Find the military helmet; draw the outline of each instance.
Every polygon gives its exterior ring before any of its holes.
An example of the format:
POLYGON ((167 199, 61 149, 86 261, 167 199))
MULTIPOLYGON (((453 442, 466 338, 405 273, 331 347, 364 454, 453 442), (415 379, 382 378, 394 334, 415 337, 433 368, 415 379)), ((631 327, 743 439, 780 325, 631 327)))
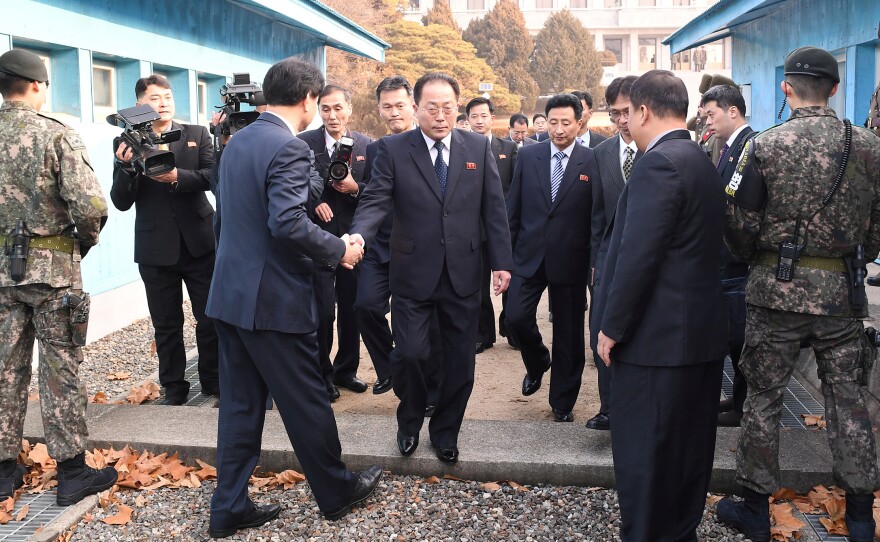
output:
POLYGON ((22 49, 13 49, 1 55, 0 56, 0 73, 17 77, 30 81, 44 82, 48 82, 48 73, 44 64, 40 57, 33 53, 22 49))
POLYGON ((840 82, 837 60, 830 53, 823 49, 810 46, 797 48, 789 54, 784 64, 784 75, 807 75, 815 77, 822 77, 831 79, 836 83, 840 82))

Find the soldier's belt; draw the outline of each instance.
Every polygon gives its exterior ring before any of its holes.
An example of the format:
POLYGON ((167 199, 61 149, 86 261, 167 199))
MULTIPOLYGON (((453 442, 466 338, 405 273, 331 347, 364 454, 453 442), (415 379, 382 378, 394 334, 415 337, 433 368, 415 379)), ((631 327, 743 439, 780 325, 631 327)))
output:
MULTIPOLYGON (((74 239, 66 236, 47 236, 43 237, 32 237, 29 242, 29 248, 35 248, 55 250, 71 254, 74 252, 74 239)), ((6 236, 0 236, 0 242, 4 245, 11 243, 11 239, 6 236)))
MULTIPOLYGON (((800 268, 807 268, 828 271, 840 272, 842 273, 847 271, 843 258, 835 258, 808 256, 802 256, 796 261, 796 266, 800 268)), ((773 267, 777 266, 779 262, 779 257, 778 253, 767 251, 761 251, 758 256, 755 263, 767 265, 773 267)))

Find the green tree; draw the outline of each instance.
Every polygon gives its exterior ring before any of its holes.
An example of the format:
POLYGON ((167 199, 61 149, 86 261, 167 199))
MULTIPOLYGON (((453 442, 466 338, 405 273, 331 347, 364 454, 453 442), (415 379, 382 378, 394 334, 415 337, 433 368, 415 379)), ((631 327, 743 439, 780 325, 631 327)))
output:
POLYGON ((603 72, 600 56, 595 47, 593 36, 569 10, 563 10, 552 14, 547 20, 535 39, 535 48, 532 58, 531 73, 535 74, 541 92, 546 94, 575 90, 589 90, 595 97, 600 95, 600 83, 603 72))
POLYGON ((421 19, 424 26, 428 26, 432 24, 437 24, 446 26, 454 30, 460 35, 461 30, 454 18, 449 4, 449 0, 435 0, 433 7, 427 12, 426 16, 421 19))
POLYGON ((538 86, 529 71, 530 67, 529 61, 534 45, 526 26, 523 14, 517 4, 512 0, 499 0, 494 7, 485 17, 472 20, 461 37, 473 44, 479 57, 485 60, 506 85, 512 94, 522 97, 521 110, 532 110, 538 93, 538 86))
MULTIPOLYGON (((479 90, 479 82, 500 80, 485 61, 477 56, 474 46, 461 38, 459 34, 447 26, 436 24, 425 26, 403 20, 399 20, 385 26, 386 38, 393 47, 387 51, 385 71, 389 74, 394 73, 401 74, 413 83, 422 75, 429 72, 444 72, 456 78, 459 82, 461 93, 460 104, 464 104, 469 100, 483 93, 479 90)), ((504 83, 496 83, 490 97, 500 113, 515 112, 519 110, 519 97, 511 93, 504 83)))

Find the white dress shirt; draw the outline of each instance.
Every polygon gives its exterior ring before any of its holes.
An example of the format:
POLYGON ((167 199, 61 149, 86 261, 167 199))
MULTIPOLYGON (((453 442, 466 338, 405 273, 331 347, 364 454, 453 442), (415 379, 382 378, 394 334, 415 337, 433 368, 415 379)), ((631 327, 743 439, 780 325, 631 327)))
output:
POLYGON ((550 158, 551 156, 550 164, 551 180, 552 178, 552 174, 555 163, 554 157, 560 150, 564 153, 564 157, 562 159, 562 165, 563 171, 567 168, 567 164, 572 152, 574 147, 577 143, 576 140, 565 149, 559 149, 555 145, 551 140, 550 147, 550 158))
MULTIPOLYGON (((436 163, 437 150, 434 146, 436 141, 428 136, 422 130, 422 134, 428 148, 432 164, 436 163)), ((443 159, 447 166, 449 166, 450 148, 452 133, 451 131, 441 140, 444 144, 443 153, 443 159)))
POLYGON ((267 110, 266 112, 277 117, 284 123, 294 136, 297 136, 297 131, 289 121, 279 114, 272 111, 267 110))
MULTIPOLYGON (((627 156, 626 148, 632 149, 633 160, 638 150, 635 141, 633 140, 628 144, 625 143, 621 135, 619 135, 620 140, 619 149, 619 160, 621 168, 621 172, 623 173, 623 166, 627 156)), ((627 179, 624 173, 624 183, 627 179)))

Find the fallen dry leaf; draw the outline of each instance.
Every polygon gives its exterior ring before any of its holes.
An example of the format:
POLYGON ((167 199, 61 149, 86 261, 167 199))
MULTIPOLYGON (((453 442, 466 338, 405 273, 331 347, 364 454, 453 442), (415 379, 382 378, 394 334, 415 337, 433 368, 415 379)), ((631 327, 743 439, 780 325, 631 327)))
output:
POLYGON ((44 443, 38 443, 33 447, 28 455, 28 457, 32 463, 30 464, 38 464, 45 469, 49 467, 54 468, 56 464, 54 460, 49 456, 47 448, 44 443))
POLYGON ((135 505, 138 507, 142 507, 146 504, 147 500, 146 496, 142 495, 138 495, 135 499, 135 505))
POLYGON ((781 504, 770 504, 772 522, 771 523, 771 535, 774 540, 781 540, 786 541, 793 537, 797 540, 801 537, 800 531, 806 524, 793 516, 794 509, 790 504, 785 503, 781 504))
POLYGON ((426 482, 424 483, 432 484, 436 484, 440 482, 440 479, 436 476, 431 476, 423 480, 426 482))
POLYGON ((95 395, 88 399, 90 403, 103 404, 108 404, 109 399, 104 391, 98 391, 95 395))
POLYGON ((13 519, 11 515, 7 512, 4 510, 0 510, 0 525, 4 525, 8 523, 13 519))
POLYGON ((778 501, 785 500, 790 500, 794 499, 797 495, 795 491, 787 488, 782 488, 775 492, 772 496, 773 499, 778 501))
POLYGON ((800 414, 804 418, 804 422, 806 426, 814 426, 818 428, 826 428, 827 423, 822 415, 800 414))
POLYGON ((9 497, 3 501, 2 510, 8 512, 12 512, 14 509, 15 504, 15 500, 11 497, 9 497))
POLYGON ((799 496, 793 499, 792 498, 792 503, 800 512, 805 514, 810 513, 817 513, 818 511, 812 504, 807 497, 799 496))
POLYGON ((123 504, 119 504, 118 507, 117 514, 103 518, 101 521, 109 525, 124 525, 130 522, 133 509, 123 504))
POLYGON ((468 481, 450 474, 444 474, 443 478, 445 479, 463 482, 468 481))
POLYGON ((520 491, 529 492, 529 489, 513 481, 508 481, 508 484, 515 489, 520 491))
POLYGON ((819 518, 819 521, 831 535, 842 535, 847 536, 849 533, 844 519, 833 520, 823 516, 819 518))
POLYGON ((720 495, 711 494, 707 497, 706 502, 707 506, 714 506, 718 502, 724 498, 724 497, 720 495))
POLYGON ((25 504, 27 505, 22 506, 22 507, 16 515, 15 517, 15 521, 21 521, 25 518, 26 518, 29 511, 29 505, 25 504))
POLYGON ((140 404, 148 400, 154 400, 160 397, 160 389, 159 385, 152 381, 145 381, 140 386, 131 386, 129 393, 126 397, 126 401, 131 404, 140 404))
POLYGON ((502 489, 501 488, 500 484, 493 482, 489 482, 482 484, 482 486, 486 491, 496 491, 500 489, 502 489))
POLYGON ((293 470, 288 469, 280 473, 275 476, 275 483, 282 485, 285 489, 289 489, 300 482, 305 481, 304 475, 293 470))
POLYGON ((107 379, 111 381, 122 380, 127 380, 132 375, 128 372, 120 371, 118 372, 112 372, 107 375, 107 379))
POLYGON ((202 468, 194 473, 197 476, 202 480, 212 479, 216 478, 217 474, 216 468, 198 459, 197 458, 196 463, 202 468))

